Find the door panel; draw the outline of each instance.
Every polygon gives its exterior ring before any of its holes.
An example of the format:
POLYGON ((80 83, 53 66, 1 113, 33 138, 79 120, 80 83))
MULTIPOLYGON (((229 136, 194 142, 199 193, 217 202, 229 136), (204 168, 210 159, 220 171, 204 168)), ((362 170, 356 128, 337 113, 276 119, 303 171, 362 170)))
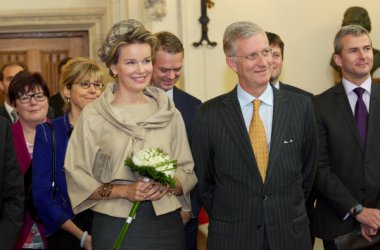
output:
MULTIPOLYGON (((79 32, 45 32, 0 34, 0 66, 12 61, 20 61, 27 64, 30 71, 32 72, 36 71, 41 73, 49 88, 51 95, 52 95, 59 91, 59 84, 58 65, 61 60, 67 57, 83 56, 88 58, 89 54, 88 35, 87 31, 79 32)), ((0 103, 3 103, 3 97, 4 93, 0 93, 0 103)))

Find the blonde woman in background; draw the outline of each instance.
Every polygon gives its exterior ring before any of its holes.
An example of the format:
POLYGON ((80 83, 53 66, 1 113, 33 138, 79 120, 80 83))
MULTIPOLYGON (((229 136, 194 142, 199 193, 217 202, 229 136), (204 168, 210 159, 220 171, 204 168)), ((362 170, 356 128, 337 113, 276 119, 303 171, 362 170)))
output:
POLYGON ((64 86, 64 94, 68 102, 68 111, 62 116, 52 121, 51 125, 47 123, 42 124, 37 127, 35 143, 35 150, 33 160, 33 197, 37 212, 46 226, 45 233, 48 243, 48 249, 60 250, 91 249, 91 237, 92 211, 86 210, 79 213, 74 216, 70 203, 67 191, 64 169, 64 159, 68 142, 73 128, 76 124, 79 116, 85 106, 95 100, 101 93, 103 86, 103 73, 101 67, 95 62, 89 59, 81 57, 75 57, 67 62, 61 73, 60 84, 64 86), (56 155, 55 160, 56 167, 55 174, 53 172, 53 157, 52 134, 50 126, 54 129, 54 134, 56 155), (52 186, 53 178, 55 179, 55 187, 52 186))

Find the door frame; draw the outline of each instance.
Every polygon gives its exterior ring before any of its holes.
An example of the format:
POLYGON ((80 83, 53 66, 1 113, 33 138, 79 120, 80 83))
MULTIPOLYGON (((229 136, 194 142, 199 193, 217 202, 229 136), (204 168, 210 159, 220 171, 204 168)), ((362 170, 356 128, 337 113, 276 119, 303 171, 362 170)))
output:
POLYGON ((18 33, 22 37, 24 33, 37 32, 50 32, 83 31, 88 31, 89 53, 90 58, 97 59, 96 53, 96 49, 99 48, 108 29, 108 26, 106 20, 107 8, 95 7, 97 8, 54 9, 27 11, 23 10, 15 11, 0 11, 0 35, 5 36, 11 33, 13 34, 18 33))

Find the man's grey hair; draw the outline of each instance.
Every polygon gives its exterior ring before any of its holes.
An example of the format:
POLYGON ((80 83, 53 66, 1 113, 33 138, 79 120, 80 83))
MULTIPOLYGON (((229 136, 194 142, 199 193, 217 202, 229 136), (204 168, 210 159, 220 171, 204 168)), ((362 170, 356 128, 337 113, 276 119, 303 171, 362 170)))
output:
POLYGON ((239 21, 241 22, 236 22, 229 25, 225 30, 223 38, 223 47, 225 55, 229 57, 231 56, 235 56, 236 54, 236 50, 235 41, 242 38, 247 38, 259 33, 264 35, 265 36, 266 36, 265 32, 261 27, 254 23, 250 21, 239 21))
POLYGON ((348 26, 343 26, 337 33, 334 39, 334 54, 341 54, 343 46, 341 41, 345 36, 350 35, 355 36, 353 37, 358 37, 363 35, 367 35, 372 45, 372 43, 369 34, 367 30, 361 26, 357 25, 346 25, 348 26))

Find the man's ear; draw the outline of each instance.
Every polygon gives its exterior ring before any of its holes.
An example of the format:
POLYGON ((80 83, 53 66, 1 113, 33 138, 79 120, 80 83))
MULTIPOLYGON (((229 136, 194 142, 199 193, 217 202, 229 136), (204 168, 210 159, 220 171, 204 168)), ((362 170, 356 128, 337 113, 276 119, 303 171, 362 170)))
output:
POLYGON ((335 64, 341 68, 342 66, 342 59, 340 55, 338 54, 333 54, 333 59, 335 63, 335 64))
POLYGON ((3 81, 0 81, 0 90, 1 90, 5 92, 5 90, 4 86, 3 81))
POLYGON ((230 68, 234 71, 237 72, 236 62, 236 58, 234 57, 226 57, 226 62, 229 68, 230 68))

